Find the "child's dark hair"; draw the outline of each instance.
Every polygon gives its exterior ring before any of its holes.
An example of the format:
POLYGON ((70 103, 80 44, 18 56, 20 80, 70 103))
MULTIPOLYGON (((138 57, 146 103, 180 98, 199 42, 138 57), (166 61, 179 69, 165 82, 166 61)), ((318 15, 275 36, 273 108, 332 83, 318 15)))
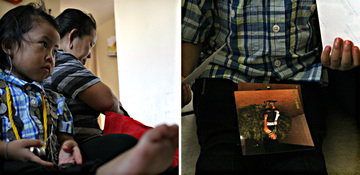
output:
POLYGON ((69 32, 71 32, 71 30, 76 29, 78 30, 77 37, 81 38, 85 35, 91 35, 93 29, 96 30, 96 22, 92 15, 90 14, 86 14, 80 10, 76 9, 72 9, 71 8, 64 10, 56 19, 60 26, 60 38, 62 38, 69 32))
MULTIPOLYGON (((42 22, 47 22, 51 25, 59 32, 59 27, 55 19, 50 15, 46 11, 45 7, 43 3, 38 4, 36 3, 29 3, 31 4, 19 6, 10 10, 1 18, 0 23, 0 42, 5 45, 5 49, 9 49, 16 44, 21 45, 21 41, 24 40, 23 35, 31 30, 37 23, 42 22)), ((4 70, 4 69, 10 65, 7 54, 3 49, 0 49, 0 68, 4 70)))

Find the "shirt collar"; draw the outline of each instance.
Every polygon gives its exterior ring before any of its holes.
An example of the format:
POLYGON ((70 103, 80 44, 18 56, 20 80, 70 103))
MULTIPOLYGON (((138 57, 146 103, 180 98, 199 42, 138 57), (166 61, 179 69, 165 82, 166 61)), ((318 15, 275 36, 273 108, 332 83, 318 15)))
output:
POLYGON ((0 79, 2 79, 6 81, 7 82, 11 83, 20 87, 24 87, 25 88, 31 86, 29 87, 34 87, 34 86, 38 88, 42 91, 44 91, 43 87, 42 86, 39 82, 34 81, 29 83, 29 82, 22 80, 17 77, 12 73, 11 74, 9 70, 1 70, 0 77, 0 79))

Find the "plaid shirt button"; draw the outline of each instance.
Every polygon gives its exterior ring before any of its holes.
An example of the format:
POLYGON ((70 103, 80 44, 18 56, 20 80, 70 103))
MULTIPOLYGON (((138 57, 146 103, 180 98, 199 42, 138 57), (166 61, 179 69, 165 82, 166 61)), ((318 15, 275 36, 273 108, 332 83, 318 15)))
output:
POLYGON ((274 63, 274 64, 276 67, 280 67, 281 65, 281 61, 280 60, 276 60, 274 63))
POLYGON ((272 29, 274 30, 272 31, 276 33, 280 31, 280 26, 275 24, 272 29))
POLYGON ((235 16, 235 11, 233 10, 232 9, 230 13, 232 14, 230 14, 233 19, 235 16))

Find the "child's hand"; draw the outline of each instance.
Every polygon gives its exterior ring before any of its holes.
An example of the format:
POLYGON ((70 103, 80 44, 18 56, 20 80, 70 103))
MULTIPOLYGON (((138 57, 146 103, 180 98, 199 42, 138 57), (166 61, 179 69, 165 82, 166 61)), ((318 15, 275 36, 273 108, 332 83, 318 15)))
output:
POLYGON ((360 65, 360 52, 358 47, 354 45, 351 41, 348 40, 344 41, 340 38, 339 37, 334 40, 334 41, 332 53, 331 52, 331 46, 326 46, 323 51, 321 55, 321 61, 322 65, 331 69, 336 70, 344 71, 352 69, 360 65))
POLYGON ((70 163, 73 164, 82 164, 82 157, 77 143, 73 140, 68 140, 64 142, 61 148, 59 155, 59 165, 64 164, 70 163))
MULTIPOLYGON (((183 109, 183 107, 191 102, 192 97, 191 88, 190 90, 190 85, 188 84, 181 84, 182 86, 182 92, 181 90, 182 98, 181 106, 183 109)), ((183 81, 184 77, 182 75, 181 77, 181 81, 183 81)))
POLYGON ((19 139, 21 140, 16 140, 8 143, 7 152, 7 156, 9 160, 15 160, 28 161, 35 162, 42 165, 47 166, 53 166, 53 163, 42 160, 42 159, 34 154, 30 151, 29 147, 39 147, 43 146, 44 143, 42 141, 33 139, 19 139))

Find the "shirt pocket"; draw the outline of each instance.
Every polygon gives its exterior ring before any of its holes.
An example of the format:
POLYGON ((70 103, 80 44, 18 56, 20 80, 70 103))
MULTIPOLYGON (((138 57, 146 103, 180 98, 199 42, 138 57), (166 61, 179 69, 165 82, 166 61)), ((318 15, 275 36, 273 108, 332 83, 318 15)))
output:
POLYGON ((218 39, 224 40, 230 44, 234 51, 238 51, 240 56, 244 56, 248 57, 252 55, 257 56, 263 55, 265 54, 274 56, 285 55, 286 49, 285 34, 285 5, 284 1, 270 1, 268 5, 262 1, 241 1, 219 0, 217 5, 219 16, 219 35, 218 39))

